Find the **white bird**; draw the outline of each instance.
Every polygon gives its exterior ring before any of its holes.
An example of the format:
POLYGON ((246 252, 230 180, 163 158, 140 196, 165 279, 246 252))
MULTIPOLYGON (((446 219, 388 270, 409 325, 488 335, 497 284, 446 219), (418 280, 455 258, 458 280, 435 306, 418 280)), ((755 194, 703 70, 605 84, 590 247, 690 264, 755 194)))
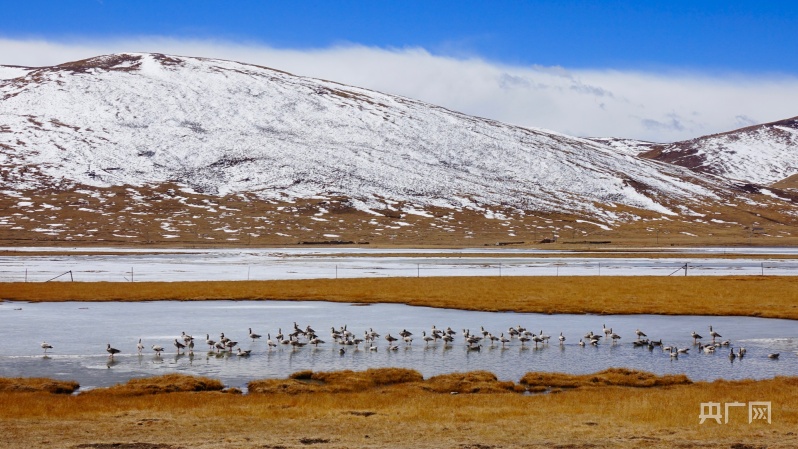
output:
POLYGON ((162 346, 158 345, 152 345, 152 350, 155 351, 156 355, 156 356, 160 356, 160 353, 164 351, 164 349, 162 346))
POLYGON ((566 339, 561 332, 558 338, 561 345, 563 345, 566 339))
POLYGON ((110 343, 108 343, 107 346, 106 350, 109 354, 109 358, 113 358, 114 354, 120 353, 120 350, 111 347, 110 343))
POLYGON ((142 343, 141 338, 139 338, 137 346, 137 350, 139 354, 141 354, 144 348, 144 346, 142 343))
POLYGON ((44 353, 46 354, 48 349, 53 349, 53 346, 49 344, 46 342, 42 342, 40 347, 44 349, 44 353))

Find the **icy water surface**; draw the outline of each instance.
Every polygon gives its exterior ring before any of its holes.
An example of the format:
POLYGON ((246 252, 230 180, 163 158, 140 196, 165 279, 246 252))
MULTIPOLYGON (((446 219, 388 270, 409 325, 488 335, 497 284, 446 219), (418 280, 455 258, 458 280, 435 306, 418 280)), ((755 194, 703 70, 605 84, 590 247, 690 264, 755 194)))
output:
MULTIPOLYGON (((688 275, 798 275, 798 259, 790 259, 682 257, 679 249, 664 249, 657 254, 670 256, 649 258, 632 257, 597 258, 586 252, 583 257, 573 257, 580 252, 549 250, 478 248, 457 250, 345 248, 210 249, 206 250, 150 249, 135 250, 109 247, 99 249, 37 248, 41 251, 50 250, 66 252, 60 255, 23 255, 36 248, 6 248, 17 255, 0 255, 0 282, 25 282, 66 281, 84 282, 165 281, 246 280, 387 277, 475 276, 659 276, 684 273, 685 267, 688 275), (90 253, 102 250, 119 254, 69 254, 72 250, 90 253), (411 257, 407 254, 425 254, 425 257, 411 257)), ((717 256, 721 254, 798 255, 796 248, 696 248, 682 251, 717 256)))
POLYGON ((798 375, 798 321, 741 317, 629 315, 554 315, 460 311, 387 304, 365 305, 319 302, 238 301, 162 302, 131 303, 38 303, 0 302, 0 377, 47 377, 78 381, 83 388, 107 386, 133 378, 177 372, 219 378, 228 386, 244 387, 248 381, 265 378, 283 378, 296 371, 361 370, 378 367, 403 367, 419 370, 425 377, 445 373, 488 369, 504 380, 518 381, 528 371, 588 373, 611 367, 627 367, 661 374, 684 373, 694 380, 769 378, 779 375, 798 375), (478 334, 482 328, 498 335, 519 324, 533 332, 551 335, 550 343, 536 347, 532 341, 523 346, 516 338, 503 348, 483 342, 480 352, 467 350, 462 335, 463 328, 478 334), (301 327, 312 326, 326 343, 294 349, 284 344, 269 351, 266 336, 292 332, 294 321, 301 327), (330 328, 345 326, 360 338, 369 327, 381 334, 376 351, 346 345, 344 355, 330 337, 330 328), (703 342, 710 341, 709 324, 735 347, 746 347, 747 355, 741 360, 730 361, 727 347, 709 355, 699 351, 689 334, 694 330, 704 336, 703 342), (223 332, 253 354, 249 357, 209 352, 204 340, 207 333, 216 341, 223 332), (658 348, 633 347, 636 328, 667 345, 690 348, 689 353, 674 359, 658 348), (622 336, 619 344, 577 345, 589 330, 602 335, 603 324, 622 336), (442 330, 449 326, 458 332, 454 343, 447 347, 440 341, 426 345, 421 338, 422 331, 429 333, 433 325, 442 330), (388 351, 387 333, 397 336, 404 328, 414 334, 412 345, 399 344, 398 351, 388 351), (177 354, 173 342, 184 332, 195 337, 194 355, 177 354), (107 342, 122 351, 111 362, 105 350, 107 342), (166 347, 166 353, 157 358, 150 348, 154 343, 166 347), (54 346, 45 357, 39 345, 45 340, 54 346), (248 328, 264 337, 254 342, 248 338, 248 328), (137 354, 136 344, 140 337, 146 348, 141 356, 137 354), (563 346, 557 341, 560 331, 567 338, 563 346), (768 359, 768 353, 781 353, 779 360, 768 359))

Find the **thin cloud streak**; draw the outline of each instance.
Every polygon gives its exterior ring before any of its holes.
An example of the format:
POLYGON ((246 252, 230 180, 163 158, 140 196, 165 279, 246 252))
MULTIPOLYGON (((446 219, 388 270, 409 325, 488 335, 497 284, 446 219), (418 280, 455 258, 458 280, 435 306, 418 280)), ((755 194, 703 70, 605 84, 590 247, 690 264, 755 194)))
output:
POLYGON ((305 76, 315 77, 413 98, 465 113, 523 126, 548 129, 575 136, 620 137, 663 142, 677 141, 798 115, 791 98, 798 98, 798 77, 772 75, 715 75, 685 72, 658 73, 609 70, 570 70, 561 67, 513 66, 476 58, 459 58, 433 54, 421 48, 383 49, 353 45, 307 50, 280 49, 254 44, 147 37, 98 42, 92 41, 53 42, 49 41, 0 39, 0 65, 46 66, 104 54, 122 52, 151 52, 225 59, 265 66, 305 76))

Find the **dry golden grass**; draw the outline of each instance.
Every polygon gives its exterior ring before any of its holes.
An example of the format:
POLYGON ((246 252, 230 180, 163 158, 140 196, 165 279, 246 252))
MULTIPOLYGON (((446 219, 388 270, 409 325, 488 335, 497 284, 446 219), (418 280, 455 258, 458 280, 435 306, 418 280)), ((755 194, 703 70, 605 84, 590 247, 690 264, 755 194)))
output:
POLYGON ((444 393, 492 393, 523 392, 526 388, 509 381, 499 381, 493 373, 481 371, 464 373, 454 373, 435 376, 425 380, 420 373, 414 370, 397 368, 380 368, 357 372, 352 371, 322 372, 302 371, 290 375, 288 379, 268 379, 252 381, 248 385, 249 392, 257 394, 291 394, 314 393, 350 393, 370 391, 386 392, 391 387, 398 386, 403 389, 416 388, 427 392, 444 393))
MULTIPOLYGON (((414 381, 357 392, 330 393, 229 395, 210 392, 183 392, 155 395, 123 395, 100 391, 75 396, 0 392, 0 447, 34 449, 56 447, 179 448, 371 447, 460 448, 561 447, 579 448, 602 447, 751 447, 790 448, 798 446, 798 377, 778 377, 770 380, 752 381, 680 383, 642 388, 612 385, 562 390, 559 394, 441 394, 424 390, 414 381), (699 425, 701 402, 727 402, 772 401, 772 423, 748 423, 746 407, 731 408, 729 424, 717 424, 711 420, 699 425)), ((489 373, 471 373, 478 382, 491 382, 489 373)))
POLYGON ((527 373, 520 379, 520 384, 524 385, 531 391, 544 391, 551 388, 569 388, 615 386, 646 388, 688 384, 693 382, 684 374, 658 376, 648 372, 619 368, 610 368, 593 374, 580 375, 560 373, 538 372, 527 373))
POLYGON ((730 315, 798 319, 798 277, 770 276, 654 277, 635 276, 631 277, 449 277, 358 279, 327 279, 284 281, 260 281, 136 283, 134 289, 127 283, 0 283, 1 299, 27 301, 138 301, 161 300, 318 300, 360 303, 403 303, 411 305, 469 310, 556 313, 703 315, 730 315))
POLYGON ((177 374, 166 374, 166 375, 135 379, 132 379, 123 384, 118 384, 111 387, 88 391, 82 394, 144 395, 183 392, 201 392, 220 391, 224 389, 224 385, 219 380, 202 377, 177 374))
POLYGON ((16 393, 45 392, 53 394, 71 394, 79 389, 79 383, 72 381, 61 381, 45 378, 0 378, 0 392, 5 393, 9 392, 16 393))
POLYGON ((324 392, 329 393, 360 392, 377 388, 412 382, 420 382, 424 379, 418 371, 400 368, 380 368, 357 372, 349 370, 330 372, 322 372, 302 371, 294 373, 287 379, 268 379, 252 381, 248 385, 248 390, 253 393, 269 394, 284 393, 294 394, 301 393, 315 393, 324 392))
POLYGON ((485 371, 474 371, 476 372, 456 373, 451 373, 434 376, 424 381, 419 387, 426 391, 440 393, 518 393, 525 391, 525 388, 510 381, 499 381, 495 374, 485 371))

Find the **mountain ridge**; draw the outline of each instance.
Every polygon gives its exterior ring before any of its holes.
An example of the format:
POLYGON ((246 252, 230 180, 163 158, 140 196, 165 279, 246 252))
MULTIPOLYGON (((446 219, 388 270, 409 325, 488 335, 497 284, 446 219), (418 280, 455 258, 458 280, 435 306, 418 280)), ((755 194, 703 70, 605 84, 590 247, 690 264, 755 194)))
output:
MULTIPOLYGON (((322 80, 302 77, 266 67, 221 60, 146 53, 123 53, 28 70, 21 76, 0 81, 0 166, 8 208, 24 211, 32 192, 92 192, 100 196, 135 190, 117 212, 136 209, 137 214, 149 213, 135 204, 147 196, 167 195, 202 198, 206 201, 239 196, 265 207, 269 204, 299 204, 336 203, 335 209, 367 218, 379 216, 422 217, 431 222, 460 213, 486 223, 478 228, 487 229, 496 217, 525 221, 525 229, 574 227, 574 223, 591 223, 601 230, 608 230, 668 220, 691 220, 742 203, 751 216, 791 200, 775 190, 748 192, 728 180, 662 162, 639 158, 599 140, 573 137, 541 129, 515 126, 464 114, 411 99, 322 80), (569 224, 551 226, 543 216, 564 218, 569 224)), ((341 236, 350 223, 317 235, 341 236)), ((20 227, 15 219, 5 219, 0 229, 20 227)), ((51 237, 63 237, 67 232, 49 231, 51 237)), ((787 224, 789 215, 774 220, 787 224)))

